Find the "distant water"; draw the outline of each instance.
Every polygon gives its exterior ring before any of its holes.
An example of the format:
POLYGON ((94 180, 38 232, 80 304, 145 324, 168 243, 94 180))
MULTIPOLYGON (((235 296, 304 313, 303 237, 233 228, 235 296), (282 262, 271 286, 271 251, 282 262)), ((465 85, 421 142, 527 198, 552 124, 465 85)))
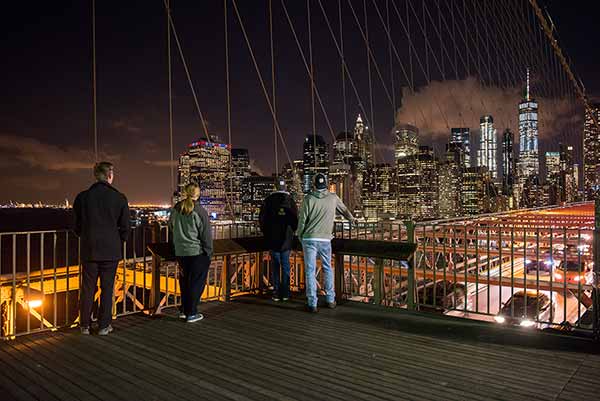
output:
POLYGON ((53 230, 58 230, 71 229, 73 226, 73 214, 72 209, 29 208, 16 208, 14 209, 0 209, 0 232, 30 231, 53 230))

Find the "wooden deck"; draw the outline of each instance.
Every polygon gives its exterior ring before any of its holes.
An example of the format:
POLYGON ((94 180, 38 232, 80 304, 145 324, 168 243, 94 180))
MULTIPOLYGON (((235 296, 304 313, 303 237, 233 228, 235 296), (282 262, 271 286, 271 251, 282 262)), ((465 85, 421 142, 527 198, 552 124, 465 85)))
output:
POLYGON ((280 304, 249 298, 226 304, 216 303, 202 305, 206 320, 193 324, 185 324, 172 315, 158 319, 137 314, 114 321, 115 332, 108 337, 82 336, 75 330, 33 335, 0 344, 0 397, 1 401, 18 400, 282 400, 564 400, 597 399, 600 392, 600 346, 587 340, 570 338, 530 331, 505 329, 489 324, 418 315, 366 305, 343 305, 334 310, 323 309, 317 314, 303 313, 301 303, 280 304))

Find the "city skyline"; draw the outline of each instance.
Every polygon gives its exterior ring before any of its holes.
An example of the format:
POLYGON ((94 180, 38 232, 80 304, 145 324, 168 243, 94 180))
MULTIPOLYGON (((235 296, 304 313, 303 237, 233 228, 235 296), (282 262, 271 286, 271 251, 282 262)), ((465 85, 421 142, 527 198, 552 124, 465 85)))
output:
MULTIPOLYGON (((90 184, 93 155, 91 118, 90 11, 87 2, 65 6, 59 13, 47 4, 33 11, 36 23, 24 31, 21 21, 30 19, 32 11, 24 5, 14 4, 13 18, 5 26, 6 61, 1 68, 6 79, 2 87, 9 101, 0 120, 0 183, 5 189, 0 197, 3 203, 10 200, 59 202, 74 195, 90 184), (26 87, 36 88, 34 97, 23 94, 26 87), (37 53, 24 50, 39 49, 37 53)), ((165 26, 163 4, 132 1, 122 5, 119 15, 113 15, 110 3, 99 3, 97 12, 98 68, 98 123, 100 156, 115 162, 117 175, 115 183, 134 202, 165 203, 170 196, 165 26), (144 19, 145 23, 136 32, 129 29, 132 17, 144 19)), ((393 129, 395 115, 397 122, 416 125, 439 159, 443 157, 446 141, 447 127, 470 127, 473 135, 477 134, 477 122, 482 114, 494 115, 499 133, 507 127, 518 133, 513 104, 522 91, 521 83, 503 81, 494 86, 473 71, 444 79, 434 69, 428 77, 414 64, 414 82, 404 82, 401 65, 396 61, 394 66, 395 86, 390 94, 395 96, 396 110, 388 104, 386 92, 373 73, 373 124, 377 147, 375 153, 387 155, 380 162, 392 163, 393 129), (498 104, 498 110, 482 110, 484 105, 498 104), (437 97, 444 100, 440 111, 436 102, 437 97)), ((215 35, 212 16, 222 13, 222 2, 208 1, 203 8, 183 3, 174 4, 173 15, 197 87, 215 96, 199 96, 210 132, 227 138, 223 68, 223 35, 215 35), (206 49, 212 63, 203 63, 206 49)), ((245 58, 246 50, 239 32, 232 32, 231 53, 237 57, 232 72, 233 117, 232 146, 251 150, 253 168, 267 174, 274 170, 272 122, 252 66, 245 58)), ((357 87, 358 99, 347 77, 347 105, 345 114, 340 100, 339 65, 332 43, 320 43, 314 48, 317 82, 330 118, 334 136, 351 127, 357 114, 371 114, 364 48, 359 30, 348 25, 346 57, 357 87)), ((298 158, 304 136, 311 134, 310 95, 306 75, 284 21, 278 18, 276 29, 280 34, 276 43, 279 66, 277 71, 278 117, 293 159, 298 158)), ((596 34, 595 24, 580 23, 580 16, 565 5, 554 2, 548 5, 569 55, 577 61, 577 69, 590 95, 600 92, 600 83, 595 70, 598 56, 584 45, 585 39, 596 34)), ((191 142, 200 139, 202 130, 180 60, 173 53, 174 101, 174 148, 177 156, 191 142)), ((555 128, 561 114, 547 102, 545 94, 539 93, 540 112, 559 116, 540 127, 539 152, 544 155, 552 141, 570 135, 555 128)), ((265 34, 260 28, 265 17, 252 12, 251 6, 240 4, 252 41, 265 34)), ((304 8, 291 2, 288 6, 301 40, 305 41, 304 8)), ((317 106, 316 133, 332 142, 329 127, 317 106)), ((379 59, 388 51, 385 36, 380 31, 371 44, 379 59)), ((532 65, 532 88, 547 89, 532 65)), ((315 37, 328 38, 325 24, 315 23, 315 37)), ((575 141, 574 157, 580 162, 581 146, 575 141)), ((263 47, 255 49, 265 60, 268 53, 263 47)), ((352 20, 352 12, 345 6, 344 17, 352 20)), ((371 9, 370 19, 376 23, 378 14, 371 9)), ((509 66, 521 72, 527 64, 509 66)), ((406 52, 395 35, 399 53, 406 52)), ((435 37, 434 27, 426 26, 431 37, 435 37)), ((326 5, 326 11, 333 15, 335 7, 326 5)), ((261 64, 265 78, 269 69, 261 64)), ((415 46, 426 49, 417 39, 415 46)), ((277 17, 283 17, 278 6, 277 17)), ((284 160, 282 147, 279 159, 284 160)))

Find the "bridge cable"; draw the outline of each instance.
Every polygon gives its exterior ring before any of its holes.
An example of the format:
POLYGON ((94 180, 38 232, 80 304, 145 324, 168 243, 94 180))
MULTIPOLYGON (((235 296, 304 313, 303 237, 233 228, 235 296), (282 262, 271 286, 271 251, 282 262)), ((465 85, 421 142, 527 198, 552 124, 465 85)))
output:
POLYGON ((92 76, 93 98, 93 126, 94 148, 94 158, 95 162, 99 162, 98 153, 98 143, 97 120, 97 93, 96 70, 96 4, 95 0, 92 0, 92 76))
MULTIPOLYGON (((268 0, 269 20, 269 31, 270 45, 271 67, 272 95, 273 112, 275 119, 277 114, 276 95, 275 69, 274 56, 273 24, 272 0, 268 0)), ((275 121, 273 121, 274 148, 275 162, 275 171, 277 176, 279 176, 278 146, 278 142, 277 131, 275 125, 275 121)))
POLYGON ((171 11, 170 6, 170 0, 167 0, 167 52, 168 74, 168 95, 169 117, 169 135, 170 157, 170 164, 171 202, 175 201, 173 195, 175 191, 174 166, 173 136, 173 109, 172 86, 172 70, 171 47, 171 26, 169 15, 171 11))

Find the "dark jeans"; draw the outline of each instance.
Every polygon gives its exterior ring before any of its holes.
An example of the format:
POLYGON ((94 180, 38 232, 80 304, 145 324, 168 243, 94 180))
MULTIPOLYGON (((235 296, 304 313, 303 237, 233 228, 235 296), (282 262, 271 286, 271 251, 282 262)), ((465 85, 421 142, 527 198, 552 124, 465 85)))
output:
POLYGON ((114 284, 118 261, 105 261, 95 262, 89 261, 83 262, 82 277, 82 285, 80 299, 80 323, 81 327, 90 327, 91 314, 94 301, 94 296, 96 291, 98 278, 100 278, 100 287, 101 291, 98 318, 99 329, 106 328, 110 323, 112 319, 112 307, 114 284))
POLYGON ((282 298, 290 298, 290 250, 278 252, 276 251, 271 251, 271 253, 273 264, 272 269, 273 295, 282 298))
POLYGON ((186 316, 191 316, 197 314, 197 304, 204 290, 206 283, 211 260, 207 255, 198 255, 196 256, 187 256, 179 257, 178 260, 182 271, 182 275, 180 279, 180 287, 183 312, 186 316))

